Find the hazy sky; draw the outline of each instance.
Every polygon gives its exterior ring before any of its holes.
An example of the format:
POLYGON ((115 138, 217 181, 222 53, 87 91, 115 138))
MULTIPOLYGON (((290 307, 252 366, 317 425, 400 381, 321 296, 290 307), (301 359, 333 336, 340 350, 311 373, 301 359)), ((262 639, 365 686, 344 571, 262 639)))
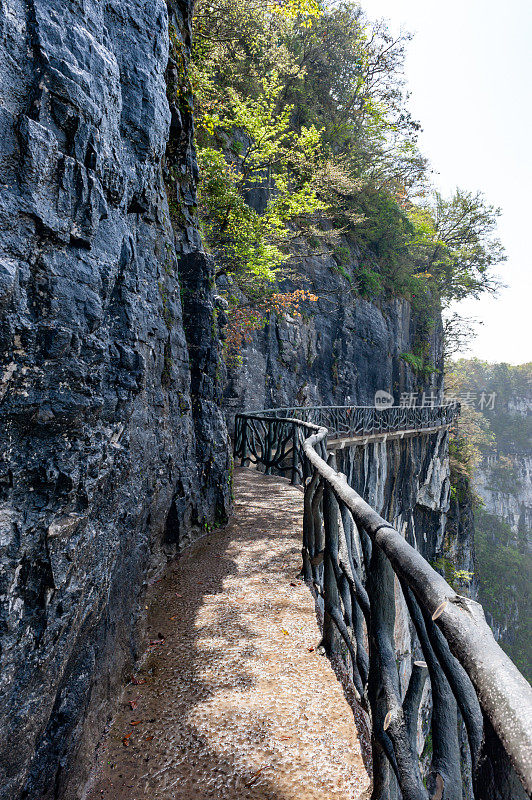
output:
POLYGON ((485 360, 518 363, 532 361, 532 0, 362 0, 362 5, 370 18, 387 18, 394 32, 402 28, 415 34, 408 47, 406 75, 411 94, 410 109, 422 125, 421 148, 438 174, 434 176, 435 183, 447 194, 457 186, 470 190, 481 190, 491 204, 502 208, 498 231, 509 258, 498 271, 506 287, 497 298, 463 302, 456 308, 462 313, 476 317, 483 322, 467 356, 477 356, 485 360))

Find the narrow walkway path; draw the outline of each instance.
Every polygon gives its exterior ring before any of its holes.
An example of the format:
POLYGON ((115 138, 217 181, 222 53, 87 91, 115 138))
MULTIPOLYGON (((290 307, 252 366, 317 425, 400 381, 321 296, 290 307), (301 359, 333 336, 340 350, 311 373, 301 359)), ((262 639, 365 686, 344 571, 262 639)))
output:
POLYGON ((117 716, 98 753, 99 775, 89 800, 105 797, 114 800, 245 800, 354 800, 364 797, 369 786, 351 710, 327 659, 315 653, 320 637, 312 598, 306 585, 295 578, 300 567, 302 493, 284 480, 265 476, 249 469, 238 469, 235 476, 236 507, 232 523, 197 542, 169 567, 164 579, 152 587, 149 613, 150 653, 126 690, 117 716))

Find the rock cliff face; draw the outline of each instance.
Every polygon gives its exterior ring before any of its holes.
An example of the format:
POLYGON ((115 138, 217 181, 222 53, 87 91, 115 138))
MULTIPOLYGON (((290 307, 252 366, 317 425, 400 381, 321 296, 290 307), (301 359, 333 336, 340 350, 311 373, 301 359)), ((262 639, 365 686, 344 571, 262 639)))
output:
MULTIPOLYGON (((442 327, 436 322, 430 334, 423 337, 428 346, 429 359, 438 371, 431 379, 416 376, 401 355, 411 353, 419 339, 421 323, 406 300, 396 299, 370 302, 357 295, 352 286, 360 256, 355 247, 345 247, 349 252, 349 260, 340 271, 337 261, 330 256, 302 258, 298 267, 301 277, 300 284, 318 297, 318 301, 304 304, 301 318, 272 319, 265 329, 256 333, 241 353, 241 364, 231 370, 225 396, 225 406, 231 416, 237 411, 295 404, 300 405, 373 405, 375 392, 380 389, 392 393, 397 404, 403 392, 417 392, 417 402, 421 404, 423 391, 437 390, 441 384, 442 354, 442 327)), ((292 291, 296 286, 286 280, 281 286, 281 291, 292 291)))
POLYGON ((509 525, 516 538, 526 539, 528 551, 532 553, 532 447, 527 428, 532 417, 532 395, 529 387, 528 394, 512 394, 504 401, 498 403, 493 412, 492 426, 495 434, 495 453, 485 454, 482 461, 475 470, 474 479, 474 488, 482 501, 486 512, 496 515, 509 525), (513 440, 508 443, 508 430, 517 429, 513 431, 513 440))
MULTIPOLYGON (((14 0, 0 10, 2 45, 0 60, 1 195, 0 308, 0 648, 0 797, 8 800, 76 797, 97 738, 112 711, 118 685, 137 654, 143 585, 166 552, 173 552, 226 513, 229 495, 227 437, 218 397, 218 340, 214 312, 212 265, 200 251, 190 209, 194 201, 195 166, 190 112, 167 101, 167 87, 180 78, 183 65, 168 59, 168 8, 163 0, 64 2, 60 0, 14 0), (170 217, 163 175, 169 179, 174 220, 170 217)), ((187 56, 190 7, 186 0, 171 6, 173 43, 182 61, 187 56)))
POLYGON ((502 482, 497 474, 497 468, 500 460, 496 457, 487 457, 475 471, 474 480, 475 489, 482 500, 486 511, 499 517, 509 525, 516 538, 519 534, 526 538, 528 550, 532 554, 532 454, 524 452, 503 455, 511 474, 511 483, 502 482))

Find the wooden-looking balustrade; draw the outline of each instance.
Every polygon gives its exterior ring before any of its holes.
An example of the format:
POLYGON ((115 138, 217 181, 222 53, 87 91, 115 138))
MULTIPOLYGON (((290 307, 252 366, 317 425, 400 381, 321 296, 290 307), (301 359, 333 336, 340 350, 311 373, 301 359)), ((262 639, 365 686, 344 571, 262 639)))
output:
POLYGON ((406 539, 362 499, 335 468, 334 449, 389 438, 429 435, 453 425, 460 408, 449 405, 423 408, 315 407, 271 409, 236 416, 234 454, 244 465, 257 464, 267 473, 283 474, 304 487, 304 508, 302 549, 304 577, 313 590, 323 615, 323 647, 329 656, 340 656, 349 668, 357 699, 370 716, 372 730, 373 800, 389 800, 398 796, 408 800, 514 800, 532 794, 532 688, 494 639, 479 603, 458 594, 406 539), (394 640, 397 581, 408 611, 414 642, 410 676, 406 692, 401 690, 394 640), (420 706, 426 680, 431 681, 431 723, 420 724, 420 706), (422 760, 418 753, 418 729, 422 729, 425 746, 422 760))

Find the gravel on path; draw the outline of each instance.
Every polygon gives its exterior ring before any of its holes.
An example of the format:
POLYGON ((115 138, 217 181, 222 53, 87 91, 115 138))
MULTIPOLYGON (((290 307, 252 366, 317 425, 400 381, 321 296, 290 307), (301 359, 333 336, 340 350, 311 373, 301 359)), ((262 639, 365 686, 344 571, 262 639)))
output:
POLYGON ((87 799, 152 800, 361 800, 368 795, 370 780, 363 763, 360 742, 350 706, 328 660, 315 652, 320 638, 313 599, 307 586, 297 578, 301 559, 302 492, 286 481, 243 468, 235 470, 235 512, 229 524, 200 539, 167 567, 163 577, 149 591, 147 654, 125 691, 117 714, 97 753, 96 777, 87 799))

